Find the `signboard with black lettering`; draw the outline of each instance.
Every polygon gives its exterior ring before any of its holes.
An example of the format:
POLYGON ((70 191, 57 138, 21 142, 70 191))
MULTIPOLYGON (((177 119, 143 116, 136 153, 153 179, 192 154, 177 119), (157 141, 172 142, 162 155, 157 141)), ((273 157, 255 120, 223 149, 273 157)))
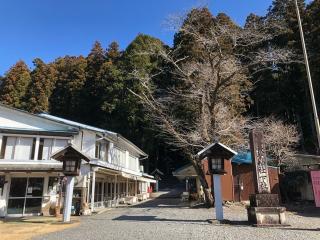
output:
POLYGON ((254 129, 250 133, 250 145, 253 162, 254 168, 254 173, 255 187, 256 193, 270 193, 270 185, 269 181, 268 170, 265 146, 263 140, 263 135, 262 131, 254 129))

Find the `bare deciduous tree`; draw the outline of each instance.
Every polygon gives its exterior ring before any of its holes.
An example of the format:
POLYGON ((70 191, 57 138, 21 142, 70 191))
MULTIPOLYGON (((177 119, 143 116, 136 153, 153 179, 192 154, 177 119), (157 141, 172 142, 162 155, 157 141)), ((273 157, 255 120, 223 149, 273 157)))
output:
POLYGON ((297 130, 296 126, 292 125, 284 124, 282 121, 272 118, 268 118, 262 119, 253 123, 253 127, 258 128, 263 130, 267 154, 270 159, 274 161, 277 166, 286 165, 290 166, 295 165, 295 159, 294 154, 295 152, 294 147, 299 143, 300 136, 297 130))
MULTIPOLYGON (((252 87, 248 78, 248 69, 254 67, 260 71, 264 68, 273 68, 275 63, 292 61, 292 52, 281 49, 273 49, 271 45, 265 49, 256 50, 256 45, 271 39, 275 36, 261 30, 261 28, 242 28, 222 23, 213 18, 211 25, 205 27, 205 33, 201 21, 201 10, 193 10, 184 21, 178 32, 191 39, 192 45, 197 51, 197 57, 181 55, 181 48, 185 47, 183 41, 173 49, 159 48, 152 49, 148 52, 140 52, 136 54, 150 54, 162 60, 164 65, 159 69, 159 73, 149 74, 144 71, 134 71, 133 76, 140 81, 143 90, 139 92, 131 92, 140 98, 151 117, 158 127, 162 135, 167 139, 167 143, 182 150, 189 158, 197 173, 204 188, 206 198, 212 205, 213 199, 205 179, 205 174, 202 169, 201 161, 195 158, 195 153, 207 145, 218 140, 237 150, 246 149, 248 145, 248 130, 253 127, 251 119, 242 115, 246 107, 247 96, 252 87), (160 88, 156 85, 154 79, 164 72, 169 72, 170 76, 180 83, 166 88, 160 88)), ((276 158, 281 158, 287 154, 291 141, 281 147, 277 138, 272 134, 274 130, 287 131, 280 122, 273 122, 272 120, 259 123, 267 123, 268 129, 266 133, 267 144, 271 143, 270 150, 276 158)))

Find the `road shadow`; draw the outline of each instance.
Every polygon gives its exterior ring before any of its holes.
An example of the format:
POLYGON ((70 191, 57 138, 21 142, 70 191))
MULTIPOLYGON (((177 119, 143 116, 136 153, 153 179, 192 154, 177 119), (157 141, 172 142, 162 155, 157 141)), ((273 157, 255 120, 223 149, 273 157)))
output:
POLYGON ((307 203, 302 203, 300 204, 286 204, 285 206, 287 211, 289 211, 295 214, 300 216, 307 217, 320 218, 320 208, 315 207, 313 204, 307 203))
POLYGON ((130 221, 149 222, 149 221, 156 222, 169 222, 184 223, 203 224, 209 223, 208 222, 208 220, 202 220, 184 219, 175 219, 159 218, 156 216, 144 216, 146 215, 140 216, 136 216, 122 215, 111 220, 116 221, 130 221))
POLYGON ((145 202, 142 202, 136 205, 127 206, 130 208, 190 208, 190 203, 188 202, 183 202, 179 199, 169 198, 153 198, 155 199, 151 199, 145 202))

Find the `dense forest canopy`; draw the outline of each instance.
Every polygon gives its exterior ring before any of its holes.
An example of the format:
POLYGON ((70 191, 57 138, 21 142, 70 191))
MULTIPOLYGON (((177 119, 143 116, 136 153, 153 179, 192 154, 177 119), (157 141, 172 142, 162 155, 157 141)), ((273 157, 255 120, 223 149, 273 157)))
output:
MULTIPOLYGON (((176 89, 175 96, 182 101, 177 106, 170 105, 173 114, 189 123, 194 123, 193 113, 199 111, 197 104, 191 104, 178 94, 192 88, 195 92, 203 82, 193 79, 207 79, 206 73, 216 68, 209 64, 216 63, 221 72, 227 74, 225 70, 238 69, 234 73, 230 72, 223 77, 231 79, 216 96, 213 106, 209 106, 213 112, 222 112, 228 109, 228 119, 239 122, 245 117, 249 116, 253 119, 272 117, 286 124, 295 124, 302 139, 297 150, 312 153, 318 152, 310 101, 304 66, 301 60, 301 46, 293 1, 283 0, 274 0, 265 16, 249 15, 244 27, 236 25, 224 12, 214 17, 207 8, 193 9, 185 16, 175 35, 173 47, 167 46, 158 39, 141 33, 122 51, 115 41, 105 47, 99 42, 95 42, 88 56, 63 56, 47 64, 38 58, 34 60, 34 66, 31 70, 21 59, 0 78, 0 101, 5 104, 32 112, 48 112, 55 115, 116 131, 131 140, 150 155, 149 162, 145 162, 147 172, 157 167, 168 173, 185 163, 186 154, 178 147, 173 147, 167 144, 167 136, 159 133, 158 126, 148 112, 144 103, 137 95, 145 93, 145 87, 135 79, 153 75, 152 88, 157 95, 164 96, 162 89, 176 89), (261 57, 259 64, 249 64, 254 58, 257 62, 260 53, 270 51, 272 45, 274 55, 281 61, 265 63, 261 57), (195 41, 205 41, 213 36, 220 36, 218 42, 223 44, 219 48, 221 58, 213 60, 212 56, 217 53, 216 45, 208 42, 195 45, 195 41), (172 59, 184 59, 178 66, 185 70, 192 69, 191 82, 187 83, 172 59), (242 40, 254 36, 246 34, 251 30, 262 34, 265 38, 250 38, 251 43, 248 47, 242 40), (225 28, 219 28, 219 34, 208 31, 219 25, 225 28), (284 52, 290 52, 295 58, 279 55, 284 52), (171 53, 172 60, 164 56, 162 52, 171 53), (197 35, 193 35, 193 29, 197 29, 197 35), (257 52, 255 56, 248 53, 257 52), (151 50, 154 54, 148 54, 151 50)), ((320 30, 320 0, 316 0, 307 5, 303 1, 299 0, 307 44, 310 55, 311 68, 317 103, 320 104, 320 78, 319 74, 320 56, 319 42, 320 30)), ((212 140, 211 132, 200 141, 212 140)), ((216 121, 223 123, 224 119, 212 118, 210 124, 216 121)), ((228 142, 231 138, 221 135, 220 137, 228 142)), ((201 121, 209 121, 204 117, 201 121)), ((210 123, 201 122, 205 125, 210 123)))

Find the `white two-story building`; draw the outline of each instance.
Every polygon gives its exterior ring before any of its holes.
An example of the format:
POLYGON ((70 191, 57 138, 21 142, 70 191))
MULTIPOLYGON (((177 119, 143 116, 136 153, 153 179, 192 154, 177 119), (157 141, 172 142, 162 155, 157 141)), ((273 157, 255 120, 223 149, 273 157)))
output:
POLYGON ((50 158, 54 153, 61 150, 70 143, 79 151, 90 158, 89 163, 81 164, 80 176, 76 177, 73 198, 73 206, 75 212, 86 214, 101 208, 115 206, 120 203, 133 203, 147 198, 150 184, 155 182, 153 177, 143 172, 140 161, 147 158, 147 154, 132 143, 117 133, 71 121, 44 113, 36 115, 0 104, 0 216, 52 215, 59 211, 63 202, 65 178, 62 173, 62 163, 50 158))

